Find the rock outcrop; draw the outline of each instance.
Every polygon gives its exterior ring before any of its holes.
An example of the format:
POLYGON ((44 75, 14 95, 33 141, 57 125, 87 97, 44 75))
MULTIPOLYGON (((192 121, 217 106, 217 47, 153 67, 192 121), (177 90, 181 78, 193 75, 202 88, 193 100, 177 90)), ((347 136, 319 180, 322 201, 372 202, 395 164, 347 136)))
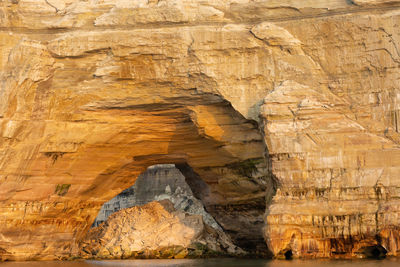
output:
POLYGON ((201 215, 205 224, 221 231, 222 229, 210 214, 206 212, 201 201, 194 197, 192 192, 181 172, 172 164, 158 164, 150 167, 138 177, 134 185, 125 190, 109 201, 104 203, 95 220, 94 226, 97 226, 101 223, 106 221, 111 214, 122 209, 143 205, 154 201, 158 201, 166 199, 171 201, 177 211, 181 211, 193 215, 201 215))
POLYGON ((186 191, 190 191, 190 188, 185 181, 185 178, 173 164, 157 164, 149 167, 145 172, 138 176, 134 184, 130 187, 126 189, 109 201, 104 203, 95 220, 94 225, 97 226, 108 218, 109 215, 119 210, 149 203, 155 200, 157 196, 164 194, 168 187, 170 192, 171 190, 175 191, 179 187, 186 191))
POLYGON ((163 200, 159 202, 151 202, 142 206, 137 206, 121 210, 111 215, 107 221, 99 226, 91 229, 86 237, 81 244, 82 252, 82 256, 86 258, 101 258, 105 259, 116 258, 174 258, 201 257, 221 255, 238 254, 242 253, 221 230, 217 230, 204 223, 202 215, 193 215, 180 211, 175 210, 172 203, 168 200, 163 200))
POLYGON ((387 251, 389 255, 399 255, 400 183, 399 179, 400 109, 399 79, 400 1, 368 0, 297 0, 203 0, 142 1, 112 0, 8 0, 0 2, 0 137, 0 260, 65 259, 79 254, 78 243, 84 238, 102 204, 133 184, 137 176, 149 166, 156 164, 175 164, 185 176, 194 194, 236 244, 246 249, 266 253, 262 229, 272 254, 311 257, 355 256, 370 251, 387 251))

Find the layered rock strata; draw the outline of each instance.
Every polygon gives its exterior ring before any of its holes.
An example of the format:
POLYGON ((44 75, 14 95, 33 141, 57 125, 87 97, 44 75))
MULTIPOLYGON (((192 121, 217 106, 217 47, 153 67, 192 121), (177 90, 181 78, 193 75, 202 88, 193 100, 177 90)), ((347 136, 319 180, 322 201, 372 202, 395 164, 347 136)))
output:
POLYGON ((0 259, 64 259, 78 254, 77 244, 87 232, 102 204, 133 184, 136 177, 149 166, 162 163, 176 164, 188 180, 194 194, 235 242, 250 246, 262 240, 263 213, 267 207, 265 235, 270 248, 275 255, 291 251, 294 256, 327 257, 338 255, 353 256, 371 246, 383 247, 390 255, 398 255, 399 195, 398 167, 399 121, 399 1, 358 0, 278 1, 263 0, 197 1, 143 1, 15 0, 0 2, 0 73, 1 77, 0 118, 0 259))
POLYGON ((296 257, 331 257, 368 256, 368 252, 372 247, 383 248, 382 254, 397 255, 399 251, 398 197, 400 192, 394 177, 399 168, 392 157, 399 153, 398 145, 383 137, 370 133, 352 118, 342 100, 329 92, 323 94, 317 90, 292 82, 287 82, 279 86, 265 98, 263 113, 265 117, 265 131, 269 145, 273 171, 280 184, 267 216, 266 237, 275 255, 282 255, 289 251, 296 257))
POLYGON ((228 236, 220 230, 217 230, 204 223, 202 215, 193 215, 180 211, 176 211, 172 203, 168 200, 162 200, 159 202, 151 202, 142 206, 137 206, 121 210, 111 215, 107 221, 99 226, 91 229, 86 237, 80 244, 82 256, 86 258, 101 258, 105 259, 116 258, 175 258, 198 257, 235 254, 237 255, 243 252, 233 244, 228 236))
MULTIPOLYGON (((264 202, 265 189, 270 181, 262 158, 264 152, 263 139, 255 123, 247 120, 230 105, 215 89, 219 87, 214 79, 203 72, 201 60, 194 52, 193 38, 201 40, 206 30, 215 41, 215 46, 219 46, 219 26, 200 26, 188 27, 181 25, 124 28, 119 26, 110 29, 105 26, 92 26, 95 19, 111 11, 115 3, 123 5, 121 1, 107 3, 65 2, 66 7, 76 7, 75 11, 60 12, 44 1, 1 2, 2 47, 1 68, 2 86, 0 104, 1 127, 0 206, 0 249, 1 260, 45 259, 65 259, 77 255, 79 249, 77 245, 90 227, 102 204, 133 184, 137 176, 149 166, 162 163, 189 164, 202 180, 201 198, 206 207, 235 207, 245 202, 257 213, 243 215, 242 228, 247 229, 255 220, 259 222, 257 231, 251 233, 252 238, 262 241, 261 225, 265 206, 251 204, 264 202), (245 176, 235 164, 256 158, 255 171, 245 176), (57 26, 55 20, 64 19, 74 25, 57 26)), ((234 240, 240 230, 233 217, 219 224, 229 229, 234 240)), ((236 35, 228 32, 231 39, 227 46, 236 45, 236 35)), ((149 13, 153 8, 154 2, 147 6, 149 13)), ((160 9, 170 9, 160 2, 160 9)), ((210 45, 195 42, 206 48, 210 45)), ((204 50, 211 55, 215 50, 204 50)), ((126 7, 134 10, 139 7, 126 7)), ((218 220, 218 214, 212 214, 218 220)))

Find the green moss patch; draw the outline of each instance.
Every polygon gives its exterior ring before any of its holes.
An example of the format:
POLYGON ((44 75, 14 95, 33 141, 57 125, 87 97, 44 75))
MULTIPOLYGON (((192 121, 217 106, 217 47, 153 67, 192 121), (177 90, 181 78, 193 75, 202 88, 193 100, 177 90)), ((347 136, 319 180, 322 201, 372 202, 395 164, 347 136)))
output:
POLYGON ((59 184, 56 186, 55 193, 56 194, 60 196, 62 196, 66 195, 71 185, 72 184, 59 184))

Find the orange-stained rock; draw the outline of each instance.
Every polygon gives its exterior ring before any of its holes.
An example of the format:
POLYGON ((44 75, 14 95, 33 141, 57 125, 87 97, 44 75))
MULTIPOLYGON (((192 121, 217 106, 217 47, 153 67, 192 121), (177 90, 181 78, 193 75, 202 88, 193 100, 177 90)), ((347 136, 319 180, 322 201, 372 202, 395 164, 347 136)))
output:
POLYGON ((301 58, 305 60, 292 63, 292 70, 310 74, 309 78, 301 80, 294 76, 278 84, 265 97, 261 113, 266 142, 271 160, 271 168, 279 184, 278 189, 267 212, 265 234, 269 247, 275 255, 282 256, 290 250, 294 257, 359 257, 368 256, 368 252, 372 247, 383 248, 390 255, 398 255, 400 250, 399 229, 400 224, 399 217, 400 208, 398 200, 399 147, 397 114, 398 106, 398 88, 397 84, 399 63, 397 45, 400 36, 394 21, 399 21, 398 11, 391 10, 378 14, 367 14, 314 19, 312 28, 289 22, 278 23, 284 27, 283 35, 273 34, 274 26, 257 26, 251 31, 271 47, 276 47, 279 42, 289 58, 301 58))
POLYGON ((265 98, 262 113, 265 119, 264 130, 272 163, 272 170, 280 184, 269 208, 266 220, 265 236, 270 248, 275 255, 283 255, 290 250, 294 257, 359 257, 368 256, 367 251, 376 246, 383 247, 389 255, 399 255, 399 227, 398 216, 400 209, 398 200, 400 192, 397 185, 396 175, 400 170, 395 161, 400 153, 398 145, 385 137, 370 133, 354 119, 345 103, 330 92, 315 89, 289 81, 278 86, 265 98))
POLYGON ((77 244, 85 235, 102 204, 133 184, 137 176, 152 164, 173 163, 185 170, 192 190, 237 245, 261 251, 263 216, 266 207, 266 239, 273 253, 278 254, 291 247, 295 256, 312 256, 355 255, 366 246, 381 245, 393 256, 399 253, 399 157, 399 73, 400 7, 398 1, 294 0, 205 0, 142 1, 14 0, 0 2, 0 259, 60 259, 78 255, 77 244))

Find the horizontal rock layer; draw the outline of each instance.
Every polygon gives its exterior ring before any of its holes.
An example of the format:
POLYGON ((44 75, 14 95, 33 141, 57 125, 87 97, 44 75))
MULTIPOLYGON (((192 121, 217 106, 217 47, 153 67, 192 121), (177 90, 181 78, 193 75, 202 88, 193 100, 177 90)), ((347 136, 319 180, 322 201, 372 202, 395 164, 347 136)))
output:
POLYGON ((367 246, 380 245, 392 255, 397 255, 399 238, 398 180, 399 106, 399 1, 299 1, 236 0, 226 1, 142 1, 14 0, 0 2, 0 74, 1 78, 0 123, 0 259, 60 259, 78 255, 77 244, 87 232, 102 204, 134 183, 136 177, 150 165, 166 163, 176 164, 188 179, 193 192, 226 231, 249 246, 262 240, 263 214, 267 206, 265 235, 270 248, 275 255, 291 250, 296 257, 315 256, 354 255, 367 246))
POLYGON ((399 228, 398 219, 400 191, 396 179, 399 168, 396 163, 396 156, 399 152, 397 144, 383 137, 370 133, 352 118, 341 100, 330 93, 322 94, 316 90, 293 82, 287 82, 278 87, 266 97, 263 112, 265 116, 265 132, 268 138, 273 169, 280 183, 267 217, 266 236, 274 254, 281 255, 290 250, 296 257, 337 257, 364 256, 370 247, 382 247, 391 255, 399 255, 399 228))

